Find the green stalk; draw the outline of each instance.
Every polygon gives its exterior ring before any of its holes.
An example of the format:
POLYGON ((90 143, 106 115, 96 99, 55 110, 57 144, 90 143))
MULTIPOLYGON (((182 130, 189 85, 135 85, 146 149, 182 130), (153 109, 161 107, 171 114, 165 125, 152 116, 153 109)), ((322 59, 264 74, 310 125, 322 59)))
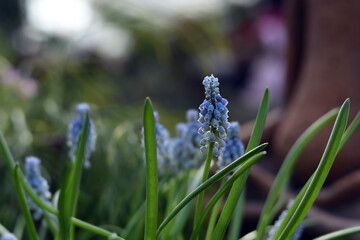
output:
POLYGON ((274 237, 276 239, 284 240, 289 239, 305 216, 308 211, 312 205, 322 186, 326 178, 338 151, 341 141, 346 125, 349 111, 350 103, 348 98, 341 107, 329 139, 325 150, 318 166, 314 174, 309 180, 303 189, 301 193, 304 193, 298 195, 293 204, 290 208, 284 219, 280 225, 274 237))
POLYGON ((270 223, 272 221, 271 212, 278 197, 280 191, 287 188, 290 176, 294 165, 299 156, 303 150, 308 144, 317 134, 319 132, 332 121, 334 120, 338 113, 338 109, 333 109, 324 115, 312 124, 298 139, 292 147, 286 157, 278 173, 266 200, 257 228, 257 233, 256 240, 260 240, 264 238, 266 231, 267 227, 270 223))
POLYGON ((146 198, 145 221, 145 240, 156 240, 156 235, 158 207, 158 189, 157 156, 157 148, 155 130, 155 122, 152 104, 150 98, 146 98, 144 108, 144 139, 145 147, 146 169, 147 172, 146 177, 146 198))
POLYGON ((235 213, 232 218, 232 220, 230 226, 229 236, 228 239, 231 240, 238 240, 241 229, 242 221, 243 210, 245 199, 245 191, 243 191, 239 199, 234 211, 235 213))
POLYGON ((1 132, 0 135, 0 149, 6 164, 13 183, 14 184, 17 196, 21 209, 26 221, 27 230, 29 234, 31 240, 37 240, 39 239, 37 235, 35 226, 33 222, 31 214, 26 201, 26 198, 24 202, 24 194, 23 189, 19 185, 17 181, 17 174, 15 169, 18 169, 18 166, 13 159, 12 155, 10 151, 2 134, 1 132))
MULTIPOLYGON (((214 142, 211 142, 209 146, 208 151, 207 157, 205 163, 202 179, 201 183, 204 183, 208 178, 210 167, 212 159, 214 146, 214 142)), ((204 192, 201 192, 198 197, 196 207, 194 219, 194 223, 193 227, 195 228, 195 226, 201 213, 202 209, 203 200, 204 196, 204 192)))
POLYGON ((200 185, 195 189, 181 201, 165 219, 160 225, 156 232, 158 238, 165 227, 178 213, 182 209, 193 199, 200 193, 222 178, 233 170, 241 164, 242 164, 239 169, 238 172, 242 173, 246 170, 253 164, 266 154, 265 152, 257 153, 260 151, 268 144, 262 144, 233 162, 217 173, 200 185))
POLYGON ((345 237, 353 236, 351 235, 359 234, 360 232, 360 226, 354 226, 356 227, 352 227, 344 229, 327 234, 316 238, 313 240, 331 240, 348 239, 345 237))
MULTIPOLYGON (((240 197, 250 171, 250 168, 246 172, 235 181, 231 189, 228 197, 219 219, 214 231, 212 239, 216 240, 223 239, 225 232, 235 208, 239 198, 240 197)), ((266 89, 255 121, 255 125, 252 133, 247 147, 246 152, 252 149, 257 146, 260 142, 265 124, 265 122, 268 110, 269 94, 268 88, 266 89)))
MULTIPOLYGON (((220 198, 216 203, 213 208, 212 211, 211 215, 207 228, 205 240, 209 240, 211 239, 211 235, 215 226, 217 218, 218 218, 219 213, 222 202, 222 198, 220 198)), ((223 185, 222 183, 221 185, 223 185)))
POLYGON ((28 206, 27 203, 26 197, 22 187, 21 184, 19 177, 19 164, 17 161, 14 171, 15 186, 20 206, 24 215, 25 221, 28 228, 29 235, 30 239, 35 240, 39 240, 33 220, 28 206))

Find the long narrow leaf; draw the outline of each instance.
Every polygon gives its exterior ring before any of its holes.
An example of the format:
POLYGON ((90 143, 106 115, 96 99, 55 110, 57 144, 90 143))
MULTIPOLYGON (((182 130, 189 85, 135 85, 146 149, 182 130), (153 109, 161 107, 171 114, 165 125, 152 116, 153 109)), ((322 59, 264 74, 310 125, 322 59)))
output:
POLYGON ((238 171, 243 172, 247 170, 254 162, 254 159, 259 161, 259 154, 261 157, 265 154, 264 152, 257 154, 260 151, 266 147, 268 143, 266 143, 257 147, 251 151, 245 154, 221 170, 210 178, 200 185, 182 200, 172 211, 165 219, 159 227, 157 231, 157 236, 158 238, 162 231, 169 222, 176 216, 178 212, 200 193, 222 178, 233 170, 241 164, 242 164, 238 171))
POLYGON ((26 224, 29 235, 31 240, 38 240, 38 238, 34 224, 32 220, 31 214, 26 202, 26 199, 24 203, 23 197, 24 199, 24 193, 22 187, 18 185, 16 170, 15 172, 15 167, 18 168, 18 167, 15 163, 11 153, 1 132, 0 135, 0 149, 7 166, 9 174, 10 174, 13 184, 14 184, 18 200, 23 214, 26 220, 26 224))
POLYGON ((346 125, 348 117, 350 102, 348 98, 341 107, 338 115, 325 150, 322 157, 320 162, 312 178, 310 178, 308 186, 304 192, 295 199, 294 204, 290 208, 274 237, 276 239, 284 240, 285 239, 289 239, 305 216, 308 211, 312 205, 322 186, 326 178, 338 151, 341 141, 346 125))
MULTIPOLYGON (((235 181, 232 187, 215 229, 213 235, 213 240, 223 239, 224 234, 229 223, 239 198, 240 197, 246 182, 248 176, 250 171, 250 169, 247 171, 235 181)), ((247 147, 245 151, 249 151, 259 144, 261 139, 265 124, 267 114, 268 110, 269 96, 269 91, 270 90, 266 89, 256 118, 254 128, 247 147)))
POLYGON ((345 238, 356 234, 360 234, 360 226, 355 226, 357 227, 352 227, 344 229, 327 234, 316 238, 313 240, 332 240, 347 239, 345 238))
POLYGON ((314 136, 319 132, 336 117, 338 113, 338 109, 333 109, 312 124, 298 139, 292 147, 286 157, 279 171, 271 189, 269 193, 259 221, 258 223, 256 240, 264 239, 263 238, 266 232, 266 229, 272 219, 271 218, 271 211, 275 204, 277 198, 281 189, 286 189, 288 184, 289 179, 295 163, 298 157, 302 151, 307 145, 314 136))
POLYGON ((85 119, 83 123, 83 127, 80 139, 78 145, 74 164, 70 163, 67 170, 65 174, 65 178, 62 184, 59 200, 59 210, 60 236, 62 240, 67 240, 73 238, 73 229, 71 223, 71 217, 76 215, 76 209, 80 186, 80 182, 82 173, 83 166, 85 161, 85 152, 86 144, 89 132, 89 114, 87 111, 85 119))
POLYGON ((144 141, 145 147, 146 169, 147 173, 146 178, 146 190, 145 229, 145 240, 156 240, 156 235, 158 207, 158 185, 157 162, 157 153, 156 151, 157 147, 156 143, 155 126, 155 122, 152 104, 150 99, 146 97, 144 108, 144 141))
POLYGON ((16 191, 18 194, 18 199, 24 216, 27 228, 28 228, 29 236, 31 240, 39 240, 36 230, 29 207, 28 207, 26 198, 25 194, 21 185, 21 182, 19 178, 19 163, 16 163, 14 171, 14 175, 16 191))

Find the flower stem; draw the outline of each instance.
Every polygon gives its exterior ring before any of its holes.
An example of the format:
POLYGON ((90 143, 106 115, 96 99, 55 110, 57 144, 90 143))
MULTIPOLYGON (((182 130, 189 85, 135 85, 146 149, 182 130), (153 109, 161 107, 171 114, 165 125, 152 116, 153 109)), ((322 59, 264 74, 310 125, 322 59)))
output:
MULTIPOLYGON (((203 175, 201 183, 203 183, 207 180, 209 173, 212 157, 213 154, 214 142, 211 142, 209 146, 208 153, 205 163, 204 172, 203 170, 203 175)), ((194 220, 194 229, 196 226, 196 224, 201 214, 203 200, 204 196, 204 192, 201 192, 198 197, 197 200, 195 215, 194 220)))

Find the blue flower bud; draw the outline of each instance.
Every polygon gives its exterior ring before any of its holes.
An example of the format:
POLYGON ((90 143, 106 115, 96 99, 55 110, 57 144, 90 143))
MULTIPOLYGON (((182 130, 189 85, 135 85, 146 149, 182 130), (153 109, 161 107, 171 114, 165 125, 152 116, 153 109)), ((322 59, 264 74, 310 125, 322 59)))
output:
MULTIPOLYGON (((70 147, 69 152, 69 156, 71 160, 75 161, 75 156, 83 127, 83 123, 86 115, 90 108, 87 103, 78 104, 76 109, 77 115, 72 121, 69 126, 68 135, 68 146, 70 147)), ((89 131, 88 138, 86 142, 85 151, 85 168, 89 168, 91 164, 89 160, 91 153, 95 150, 96 138, 96 132, 94 124, 92 120, 93 119, 89 119, 89 131)))
POLYGON ((17 238, 15 237, 16 236, 10 233, 6 233, 2 235, 1 240, 17 240, 17 238))
MULTIPOLYGON (((46 180, 46 179, 41 176, 40 167, 40 159, 39 159, 35 157, 27 157, 25 160, 25 179, 30 186, 39 197, 50 205, 51 205, 50 202, 51 194, 49 190, 49 186, 46 180)), ((43 210, 34 203, 30 197, 27 197, 27 199, 30 210, 32 210, 34 219, 39 220, 43 214, 43 210)))
MULTIPOLYGON (((226 108, 227 100, 223 98, 220 94, 219 87, 219 80, 212 75, 204 78, 203 83, 205 90, 205 99, 203 103, 199 106, 200 113, 198 122, 203 123, 209 123, 209 130, 202 127, 199 130, 199 134, 203 135, 203 138, 207 139, 208 143, 213 142, 217 143, 216 134, 218 130, 218 135, 221 139, 225 139, 227 135, 225 131, 229 128, 228 117, 228 109, 226 108), (212 138, 209 137, 209 133, 213 133, 212 138)), ((219 146, 221 147, 225 144, 221 144, 219 146)), ((202 145, 204 142, 202 140, 202 145)))

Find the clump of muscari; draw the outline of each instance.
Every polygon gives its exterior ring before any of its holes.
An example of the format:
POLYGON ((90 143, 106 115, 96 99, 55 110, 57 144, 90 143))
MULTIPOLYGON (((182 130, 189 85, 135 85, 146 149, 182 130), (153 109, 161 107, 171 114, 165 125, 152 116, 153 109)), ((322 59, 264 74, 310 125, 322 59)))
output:
POLYGON ((193 109, 187 111, 186 117, 188 122, 184 123, 180 123, 176 125, 177 134, 176 138, 171 138, 168 130, 161 124, 158 112, 154 111, 155 123, 155 130, 157 145, 157 153, 158 169, 159 175, 164 175, 166 172, 177 173, 181 170, 185 170, 198 165, 202 158, 202 157, 198 152, 199 144, 201 137, 198 132, 200 125, 197 121, 198 111, 193 109))
MULTIPOLYGON (((40 161, 41 160, 36 157, 27 157, 25 161, 25 178, 27 182, 38 196, 46 202, 50 203, 49 201, 51 197, 51 194, 49 190, 49 186, 46 180, 46 179, 41 176, 40 167, 40 161)), ((34 203, 30 197, 27 197, 28 204, 30 209, 33 211, 33 215, 34 219, 39 220, 43 214, 43 210, 34 203)))
POLYGON ((158 112, 154 111, 155 125, 155 130, 157 146, 157 163, 158 165, 159 175, 163 175, 166 171, 168 169, 173 165, 175 165, 170 162, 170 158, 168 156, 168 144, 170 139, 170 135, 168 131, 164 126, 160 124, 160 120, 158 112))
POLYGON ((17 240, 17 238, 11 233, 6 233, 1 236, 1 240, 17 240))
POLYGON ((228 121, 228 111, 227 107, 228 101, 220 95, 219 86, 219 80, 212 75, 204 78, 203 83, 205 89, 205 93, 206 97, 203 103, 199 107, 200 112, 198 122, 202 124, 198 131, 202 138, 200 142, 201 147, 200 148, 201 152, 205 153, 210 143, 214 143, 213 155, 218 158, 219 154, 219 149, 225 146, 224 140, 227 136, 227 130, 230 126, 230 123, 228 121))
POLYGON ((194 109, 189 109, 186 114, 187 123, 180 123, 176 125, 177 137, 174 142, 176 143, 173 148, 178 152, 171 157, 177 160, 180 168, 185 170, 197 166, 201 162, 202 156, 198 152, 199 144, 202 137, 198 134, 198 130, 200 125, 197 121, 198 111, 194 109))
POLYGON ((243 155, 245 151, 244 146, 242 142, 239 138, 239 134, 240 126, 238 122, 230 122, 231 125, 228 130, 228 137, 225 141, 225 146, 220 152, 219 159, 217 163, 220 169, 224 168, 226 166, 243 155))
MULTIPOLYGON (((69 126, 68 135, 68 146, 70 147, 69 154, 70 159, 73 161, 75 160, 75 155, 77 150, 77 146, 80 139, 81 134, 83 127, 84 120, 87 112, 91 109, 87 103, 82 103, 77 105, 76 109, 77 115, 72 121, 69 126)), ((96 132, 94 124, 92 120, 93 119, 89 119, 89 131, 88 138, 86 143, 85 156, 85 168, 90 168, 91 164, 89 160, 91 153, 95 150, 96 136, 96 132)))
MULTIPOLYGON (((268 236, 266 240, 274 240, 274 237, 276 232, 280 226, 288 211, 294 201, 292 199, 288 204, 286 209, 283 211, 282 212, 279 217, 269 231, 268 236)), ((301 222, 289 240, 299 240, 303 231, 303 227, 301 222)))

